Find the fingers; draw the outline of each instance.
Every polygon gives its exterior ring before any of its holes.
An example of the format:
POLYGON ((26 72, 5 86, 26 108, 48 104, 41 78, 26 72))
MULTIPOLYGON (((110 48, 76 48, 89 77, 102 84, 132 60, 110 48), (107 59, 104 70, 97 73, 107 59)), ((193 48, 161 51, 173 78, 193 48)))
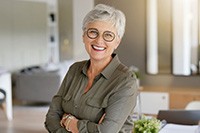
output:
POLYGON ((63 127, 65 127, 64 124, 69 114, 67 114, 65 113, 62 117, 61 122, 60 120, 60 125, 63 127))

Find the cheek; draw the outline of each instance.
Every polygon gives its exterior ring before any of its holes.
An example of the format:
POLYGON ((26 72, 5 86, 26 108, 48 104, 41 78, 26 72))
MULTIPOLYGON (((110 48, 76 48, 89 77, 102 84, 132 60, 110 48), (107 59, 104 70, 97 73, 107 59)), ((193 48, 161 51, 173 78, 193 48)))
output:
POLYGON ((86 40, 84 40, 84 43, 85 47, 89 47, 90 45, 90 41, 86 40))
POLYGON ((87 40, 84 36, 83 38, 83 42, 86 48, 88 44, 89 44, 88 39, 87 40))
POLYGON ((83 38, 83 42, 86 49, 88 51, 90 48, 91 41, 89 39, 85 38, 83 38))
POLYGON ((117 49, 121 41, 121 39, 117 39, 115 45, 115 49, 117 49))
POLYGON ((83 42, 86 46, 87 45, 91 43, 91 40, 85 35, 83 35, 83 42))
POLYGON ((118 45, 118 43, 114 42, 116 43, 110 44, 110 47, 109 48, 114 51, 115 50, 117 49, 118 45))
POLYGON ((86 43, 86 37, 83 35, 82 37, 83 43, 86 43))

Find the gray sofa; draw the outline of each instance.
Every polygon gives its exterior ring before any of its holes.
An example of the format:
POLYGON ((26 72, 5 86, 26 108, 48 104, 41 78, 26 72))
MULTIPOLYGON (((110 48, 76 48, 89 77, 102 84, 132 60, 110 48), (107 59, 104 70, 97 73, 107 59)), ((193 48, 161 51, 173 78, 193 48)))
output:
POLYGON ((69 66, 73 63, 72 61, 64 62, 57 65, 53 69, 48 66, 38 67, 39 66, 30 67, 23 69, 19 72, 15 73, 13 77, 14 77, 14 86, 15 84, 14 91, 13 89, 15 99, 26 102, 50 102, 52 98, 57 92, 65 75, 68 70, 69 66))

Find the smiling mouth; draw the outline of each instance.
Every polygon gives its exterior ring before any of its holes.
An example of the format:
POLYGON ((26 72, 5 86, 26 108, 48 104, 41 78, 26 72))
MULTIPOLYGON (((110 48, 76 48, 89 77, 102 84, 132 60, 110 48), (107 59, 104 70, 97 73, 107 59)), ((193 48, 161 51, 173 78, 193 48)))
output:
POLYGON ((107 48, 101 47, 97 47, 99 46, 92 45, 92 47, 94 50, 101 51, 105 50, 107 48))

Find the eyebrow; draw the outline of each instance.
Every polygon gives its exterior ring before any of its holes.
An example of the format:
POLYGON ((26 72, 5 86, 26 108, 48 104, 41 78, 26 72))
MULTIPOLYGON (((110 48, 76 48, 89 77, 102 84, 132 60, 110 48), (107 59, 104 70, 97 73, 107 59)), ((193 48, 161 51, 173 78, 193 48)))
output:
MULTIPOLYGON (((111 32, 115 34, 115 32, 110 30, 106 30, 102 32, 111 32)), ((100 31, 96 28, 89 28, 87 29, 86 30, 86 31, 90 29, 93 29, 98 31, 98 32, 100 31)))

